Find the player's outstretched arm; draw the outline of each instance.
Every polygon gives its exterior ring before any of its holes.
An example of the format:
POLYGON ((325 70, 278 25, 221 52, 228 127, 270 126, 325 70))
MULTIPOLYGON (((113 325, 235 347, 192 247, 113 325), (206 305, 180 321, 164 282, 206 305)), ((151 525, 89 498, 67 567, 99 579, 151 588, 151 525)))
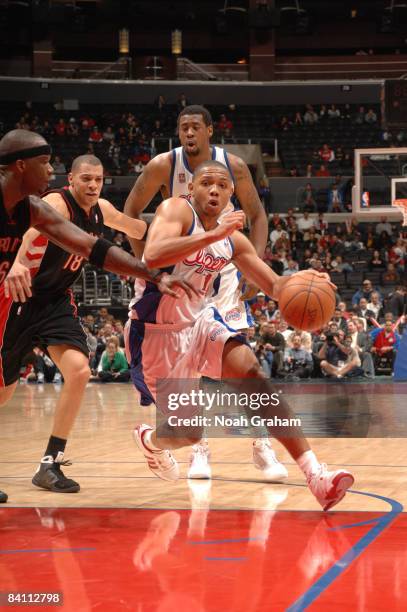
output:
POLYGON ((50 206, 39 198, 30 195, 32 225, 43 235, 66 251, 77 254, 88 260, 96 266, 120 275, 142 278, 158 285, 160 291, 176 296, 171 287, 182 287, 190 297, 191 293, 189 284, 177 278, 170 280, 158 270, 149 270, 146 265, 142 262, 106 240, 89 235, 65 219, 50 206))
POLYGON ((111 228, 125 233, 130 238, 141 240, 144 236, 146 232, 147 226, 146 222, 140 219, 132 218, 116 209, 108 200, 103 199, 99 199, 99 205, 102 211, 105 225, 111 228))
POLYGON ((192 209, 183 198, 170 198, 162 203, 158 208, 148 234, 144 255, 146 263, 151 267, 166 267, 181 261, 187 256, 203 248, 228 236, 237 229, 242 229, 244 224, 244 213, 241 212, 226 214, 221 223, 213 229, 200 234, 188 235, 194 219, 192 209))
MULTIPOLYGON (((171 167, 170 157, 168 153, 164 153, 156 156, 145 166, 143 171, 137 179, 131 191, 126 200, 124 207, 124 214, 131 218, 138 219, 140 214, 142 213, 162 186, 168 184, 170 175, 171 167)), ((134 253, 141 257, 144 247, 144 243, 129 236, 130 242, 134 253)))

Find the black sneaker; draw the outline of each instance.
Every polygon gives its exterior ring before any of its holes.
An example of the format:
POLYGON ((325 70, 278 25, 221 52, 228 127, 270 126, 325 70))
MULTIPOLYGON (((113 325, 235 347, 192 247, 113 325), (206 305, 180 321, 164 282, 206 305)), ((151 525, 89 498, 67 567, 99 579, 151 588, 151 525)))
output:
POLYGON ((63 461, 63 453, 59 451, 57 458, 55 459, 50 455, 43 457, 39 467, 32 480, 32 483, 36 486, 55 492, 62 493, 72 493, 80 491, 80 485, 73 480, 66 477, 61 470, 61 465, 71 465, 71 462, 67 460, 63 461))
POLYGON ((6 493, 2 491, 0 491, 0 503, 4 503, 7 502, 8 497, 6 493))

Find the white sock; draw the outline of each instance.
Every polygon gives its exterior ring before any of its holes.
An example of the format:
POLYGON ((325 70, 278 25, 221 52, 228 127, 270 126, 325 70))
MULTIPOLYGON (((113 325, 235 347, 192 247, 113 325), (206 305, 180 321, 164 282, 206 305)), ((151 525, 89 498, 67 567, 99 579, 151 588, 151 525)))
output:
POLYGON ((159 452, 163 450, 152 443, 151 437, 154 430, 147 430, 144 434, 142 438, 143 443, 147 449, 153 452, 159 452))
POLYGON ((320 464, 316 457, 315 453, 311 450, 308 450, 298 457, 296 461, 298 465, 306 477, 307 478, 317 471, 319 470, 320 464))

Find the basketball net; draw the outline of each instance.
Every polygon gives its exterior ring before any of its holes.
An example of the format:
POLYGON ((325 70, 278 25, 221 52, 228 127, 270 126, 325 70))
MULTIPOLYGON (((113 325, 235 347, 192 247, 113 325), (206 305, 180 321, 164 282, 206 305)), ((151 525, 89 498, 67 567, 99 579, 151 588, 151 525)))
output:
POLYGON ((395 199, 392 204, 394 206, 398 208, 399 208, 402 213, 403 217, 403 226, 407 226, 407 198, 403 199, 395 199))

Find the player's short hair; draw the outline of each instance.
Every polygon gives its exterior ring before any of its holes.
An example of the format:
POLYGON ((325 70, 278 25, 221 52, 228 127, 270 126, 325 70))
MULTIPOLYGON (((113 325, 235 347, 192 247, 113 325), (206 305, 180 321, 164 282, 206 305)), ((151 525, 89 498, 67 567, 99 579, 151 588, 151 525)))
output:
POLYGON ((78 170, 81 164, 88 164, 94 166, 101 166, 103 167, 102 161, 97 157, 93 155, 89 154, 85 154, 77 157, 73 160, 71 168, 71 172, 74 172, 78 170))
POLYGON ((209 168, 217 168, 225 172, 228 176, 231 181, 232 181, 228 169, 225 165, 220 162, 216 160, 208 160, 199 164, 195 170, 193 175, 193 179, 201 173, 204 169, 209 168))
POLYGON ((213 120, 211 115, 209 111, 205 107, 198 105, 189 105, 182 110, 178 116, 177 125, 179 125, 180 120, 182 116, 189 115, 201 115, 206 126, 213 126, 213 120))

